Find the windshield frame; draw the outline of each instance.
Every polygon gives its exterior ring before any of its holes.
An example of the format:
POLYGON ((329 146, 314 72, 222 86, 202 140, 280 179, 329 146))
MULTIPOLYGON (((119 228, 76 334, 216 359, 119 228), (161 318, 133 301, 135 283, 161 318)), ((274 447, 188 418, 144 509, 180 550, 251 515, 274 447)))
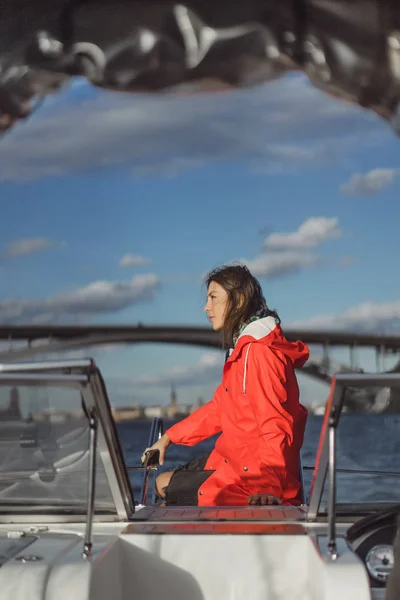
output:
MULTIPOLYGON (((115 507, 115 512, 104 511, 96 509, 93 514, 93 521, 103 521, 130 520, 135 512, 135 504, 118 436, 112 415, 105 384, 98 368, 92 359, 83 360, 41 361, 36 362, 0 364, 0 385, 21 385, 40 386, 45 384, 62 388, 78 389, 81 394, 85 416, 88 418, 95 410, 97 426, 97 438, 96 447, 111 493, 115 507)), ((4 522, 27 521, 25 522, 37 521, 38 516, 47 521, 87 521, 87 508, 75 511, 72 506, 48 506, 44 504, 41 510, 38 505, 37 510, 32 506, 21 506, 20 511, 8 510, 0 505, 0 521, 4 522)))
POLYGON ((336 496, 336 473, 337 469, 335 451, 335 445, 332 446, 331 430, 338 428, 344 404, 345 393, 348 387, 373 387, 380 386, 400 389, 400 373, 387 373, 365 374, 355 373, 353 374, 336 374, 332 379, 322 425, 317 454, 309 496, 309 502, 306 521, 315 521, 321 518, 334 518, 335 514, 348 514, 352 510, 354 514, 364 514, 366 508, 370 512, 374 510, 381 510, 397 503, 391 501, 386 502, 382 501, 374 503, 337 503, 336 496), (327 508, 321 509, 321 502, 329 469, 329 499, 327 508))

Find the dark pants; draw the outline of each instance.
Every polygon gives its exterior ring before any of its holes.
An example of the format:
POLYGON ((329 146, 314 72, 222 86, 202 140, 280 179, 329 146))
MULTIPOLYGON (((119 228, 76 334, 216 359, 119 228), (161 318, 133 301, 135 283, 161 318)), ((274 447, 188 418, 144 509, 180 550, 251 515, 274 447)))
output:
POLYGON ((169 485, 164 489, 166 506, 198 506, 198 491, 200 487, 214 471, 204 469, 210 453, 198 458, 193 459, 184 465, 176 468, 173 473, 169 485))

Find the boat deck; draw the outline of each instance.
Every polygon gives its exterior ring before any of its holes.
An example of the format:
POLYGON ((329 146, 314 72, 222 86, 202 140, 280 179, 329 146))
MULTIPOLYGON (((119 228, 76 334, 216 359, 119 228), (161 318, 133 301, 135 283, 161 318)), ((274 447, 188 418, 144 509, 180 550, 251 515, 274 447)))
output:
POLYGON ((304 521, 306 513, 303 507, 291 506, 263 506, 255 507, 251 506, 235 507, 177 507, 147 506, 137 510, 134 516, 134 520, 147 521, 204 521, 244 521, 304 521))
POLYGON ((173 534, 191 533, 208 534, 224 533, 229 534, 266 534, 289 535, 300 535, 305 533, 305 529, 301 522, 305 520, 305 510, 301 507, 233 507, 161 507, 147 506, 135 512, 134 521, 121 533, 126 534, 147 534, 151 533, 158 534, 164 533, 173 534))

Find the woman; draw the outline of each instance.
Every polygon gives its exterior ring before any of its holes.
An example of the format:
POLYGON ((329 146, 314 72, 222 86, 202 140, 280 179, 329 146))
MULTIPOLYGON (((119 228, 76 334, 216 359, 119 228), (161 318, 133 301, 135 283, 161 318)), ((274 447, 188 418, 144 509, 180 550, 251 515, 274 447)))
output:
POLYGON ((214 330, 222 332, 223 345, 229 348, 223 371, 222 382, 217 389, 212 400, 169 429, 156 444, 146 450, 157 449, 160 453, 160 464, 164 463, 165 451, 171 443, 191 446, 216 434, 221 433, 212 452, 170 472, 165 472, 157 477, 157 494, 165 500, 167 505, 236 506, 247 504, 300 504, 299 458, 308 412, 299 402, 299 392, 294 369, 303 365, 309 357, 309 349, 301 342, 289 343, 283 335, 277 313, 268 309, 260 284, 245 266, 224 266, 209 273, 206 278, 207 298, 205 310, 214 330))

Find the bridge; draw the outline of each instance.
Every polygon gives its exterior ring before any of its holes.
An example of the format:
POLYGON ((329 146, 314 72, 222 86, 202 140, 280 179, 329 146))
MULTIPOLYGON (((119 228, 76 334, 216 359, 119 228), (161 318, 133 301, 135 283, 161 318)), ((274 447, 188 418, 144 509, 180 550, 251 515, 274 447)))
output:
MULTIPOLYGON (((208 348, 221 348, 219 334, 208 327, 176 326, 146 326, 139 324, 135 326, 128 325, 26 325, 0 326, 0 339, 7 347, 0 355, 0 362, 6 362, 29 359, 43 353, 50 353, 111 344, 163 343, 170 344, 184 344, 208 348)), ((321 357, 317 360, 312 356, 306 366, 302 368, 302 372, 321 381, 329 383, 334 372, 353 372, 359 370, 356 354, 357 348, 371 348, 375 350, 377 372, 384 370, 384 358, 386 354, 396 354, 400 352, 400 335, 390 335, 323 330, 317 331, 285 328, 284 333, 288 340, 295 341, 299 339, 311 346, 321 346, 321 357), (349 351, 349 365, 339 365, 331 360, 329 353, 332 347, 346 347, 349 351)))

